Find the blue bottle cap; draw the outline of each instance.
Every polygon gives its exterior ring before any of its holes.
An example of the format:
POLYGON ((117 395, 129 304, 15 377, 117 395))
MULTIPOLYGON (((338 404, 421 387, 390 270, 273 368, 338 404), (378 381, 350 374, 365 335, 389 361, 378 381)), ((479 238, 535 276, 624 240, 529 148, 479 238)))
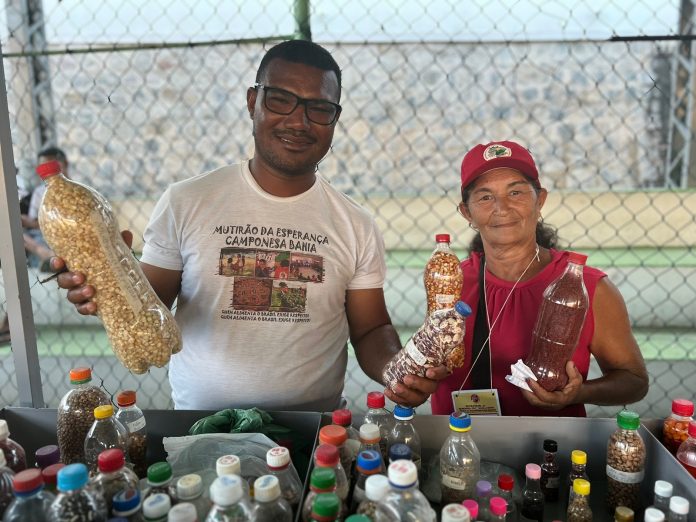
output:
POLYGON ((363 470, 367 471, 371 471, 377 469, 381 466, 382 462, 382 458, 379 452, 372 450, 362 450, 358 455, 357 462, 357 466, 363 470))
POLYGON ((57 478, 57 489, 61 491, 72 491, 84 487, 88 481, 88 471, 86 466, 81 463, 73 463, 62 468, 58 471, 57 478))
POLYGON ((466 303, 462 301, 457 301, 455 305, 455 309, 458 313, 464 317, 468 317, 472 312, 470 306, 466 303))
POLYGON ((410 447, 405 444, 401 443, 393 444, 389 449, 389 459, 391 463, 398 460, 412 460, 412 451, 410 447))
POLYGON ((113 496, 113 510, 123 513, 139 507, 141 501, 138 489, 134 488, 129 488, 127 489, 123 489, 113 496))
POLYGON ((451 428, 456 431, 468 431, 471 426, 471 417, 465 412, 455 412, 450 415, 449 423, 451 428))
POLYGON ((393 412, 394 417, 401 420, 408 420, 413 418, 414 414, 414 410, 413 408, 396 405, 396 406, 393 412))

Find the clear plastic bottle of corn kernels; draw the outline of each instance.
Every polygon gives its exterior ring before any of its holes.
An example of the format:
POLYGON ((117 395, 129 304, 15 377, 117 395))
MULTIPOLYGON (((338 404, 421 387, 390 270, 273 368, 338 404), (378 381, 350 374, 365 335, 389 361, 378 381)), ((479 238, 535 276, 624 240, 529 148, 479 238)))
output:
POLYGON ((103 322, 115 354, 127 369, 137 374, 145 373, 150 366, 163 367, 169 360, 171 355, 181 350, 181 335, 172 314, 156 295, 135 258, 121 236, 116 218, 107 200, 93 189, 69 179, 62 174, 59 161, 51 161, 37 166, 37 172, 47 185, 38 216, 40 228, 48 244, 57 255, 64 259, 69 270, 85 274, 87 284, 92 285, 96 291, 93 301, 97 304, 97 313, 103 322))

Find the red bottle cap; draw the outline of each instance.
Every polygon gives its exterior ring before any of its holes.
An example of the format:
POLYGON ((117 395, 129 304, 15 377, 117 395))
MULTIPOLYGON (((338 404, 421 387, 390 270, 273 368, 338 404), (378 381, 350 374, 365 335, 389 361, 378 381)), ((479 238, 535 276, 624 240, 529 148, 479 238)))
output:
POLYGON ((121 392, 117 396, 117 403, 119 407, 124 407, 132 405, 136 403, 136 392, 132 390, 126 390, 121 392))
POLYGON ((332 417, 332 422, 337 425, 342 426, 350 426, 352 422, 352 414, 350 410, 346 409, 340 409, 334 411, 332 417))
POLYGON ((32 491, 44 484, 41 471, 37 468, 29 468, 18 473, 13 477, 12 482, 13 488, 16 493, 20 493, 32 491))
POLYGON ((696 438, 696 421, 693 420, 689 422, 688 430, 688 434, 690 438, 696 438))
POLYGON ((437 243, 444 242, 450 243, 450 235, 448 234, 436 234, 435 239, 437 243))
POLYGON ((319 467, 335 467, 339 461, 339 452, 337 447, 329 444, 320 444, 315 451, 314 457, 315 459, 315 464, 319 467))
POLYGON ((62 169, 59 161, 55 160, 52 160, 41 164, 36 167, 36 172, 42 179, 46 179, 46 178, 56 174, 60 173, 62 169))
POLYGON ((125 464, 125 457, 123 451, 118 448, 113 448, 101 452, 98 456, 98 467, 100 472, 107 473, 112 472, 122 468, 125 464))
POLYGON ((585 265, 588 256, 586 255, 574 252, 569 252, 568 258, 568 262, 581 265, 585 265))
POLYGON ((672 412, 676 415, 688 417, 692 416, 694 412, 694 403, 686 399, 674 399, 672 402, 672 412))
POLYGON ((41 471, 42 477, 45 484, 55 486, 57 481, 57 475, 59 470, 66 466, 62 463, 57 463, 49 466, 45 468, 41 471))
POLYGON ((511 475, 507 474, 501 474, 498 478, 498 485, 499 489, 507 491, 512 491, 514 487, 514 479, 511 475))
POLYGON ((369 392, 367 395, 367 404, 368 408, 384 408, 385 404, 385 398, 383 393, 379 392, 369 392))
POLYGON ((346 442, 348 437, 346 429, 342 426, 333 425, 329 425, 321 428, 319 432, 319 439, 321 444, 330 444, 335 446, 339 446, 346 442))

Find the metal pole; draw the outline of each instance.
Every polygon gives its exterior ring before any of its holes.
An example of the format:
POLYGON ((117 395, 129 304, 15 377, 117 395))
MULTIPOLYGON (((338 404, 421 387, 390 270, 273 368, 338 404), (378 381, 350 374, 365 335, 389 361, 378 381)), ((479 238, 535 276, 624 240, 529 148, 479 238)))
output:
POLYGON ((294 14, 296 29, 296 38, 299 39, 311 41, 310 12, 309 0, 295 0, 294 5, 294 14))
POLYGON ((12 347, 20 406, 44 407, 40 369, 28 276, 26 258, 24 250, 16 178, 16 171, 12 146, 4 67, 0 67, 0 147, 0 175, 2 179, 0 186, 0 214, 0 252, 10 330, 12 337, 12 347))

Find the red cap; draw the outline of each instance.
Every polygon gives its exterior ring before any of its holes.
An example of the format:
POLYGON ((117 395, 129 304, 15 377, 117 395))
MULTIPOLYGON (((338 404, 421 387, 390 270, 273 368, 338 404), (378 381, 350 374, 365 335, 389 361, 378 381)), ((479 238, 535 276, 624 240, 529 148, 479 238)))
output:
POLYGON ((132 390, 126 390, 121 392, 117 396, 117 403, 119 407, 124 407, 132 405, 136 403, 136 392, 132 390))
POLYGON ((463 159, 461 169, 461 186, 465 188, 486 172, 499 168, 511 168, 520 172, 531 180, 536 186, 540 188, 538 171, 533 158, 527 149, 512 141, 499 141, 477 145, 467 152, 463 159))
POLYGON ((330 444, 336 446, 340 446, 347 440, 348 436, 346 429, 342 426, 333 425, 329 425, 321 428, 319 432, 319 439, 322 444, 330 444))
POLYGON ((436 234, 435 239, 437 243, 444 242, 450 243, 450 235, 448 234, 436 234))
POLYGON ((507 474, 501 474, 498 478, 498 485, 499 489, 507 491, 512 491, 514 487, 514 479, 511 475, 507 474))
POLYGON ((350 426, 352 422, 352 414, 350 410, 346 409, 338 409, 333 412, 332 417, 332 423, 341 426, 350 426))
POLYGON ((125 458, 123 450, 116 448, 112 448, 101 452, 98 456, 98 467, 100 472, 107 473, 121 469, 125 464, 125 458))
POLYGON ((18 473, 13 477, 12 482, 13 488, 16 493, 20 493, 32 491, 36 489, 44 484, 41 471, 37 468, 29 468, 18 473))
POLYGON ((385 398, 383 392, 369 392, 367 395, 367 404, 368 408, 384 408, 385 404, 385 398))
POLYGON ((320 444, 315 451, 314 455, 315 463, 318 467, 335 467, 339 461, 339 452, 336 446, 328 444, 320 444))
POLYGON ((580 253, 570 251, 568 257, 568 262, 581 265, 585 265, 588 256, 580 253))
POLYGON ((36 168, 36 173, 43 179, 59 173, 62 171, 61 165, 59 161, 55 160, 53 160, 40 164, 36 168))
POLYGON ((688 431, 688 433, 689 437, 696 438, 696 421, 693 420, 689 422, 688 431))
POLYGON ((694 404, 690 401, 686 399, 674 399, 672 402, 672 413, 681 416, 689 417, 693 415, 694 411, 694 404))
POLYGON ((45 484, 50 485, 55 485, 57 480, 57 474, 59 470, 66 466, 62 463, 57 463, 49 466, 45 468, 41 471, 43 479, 45 484))

